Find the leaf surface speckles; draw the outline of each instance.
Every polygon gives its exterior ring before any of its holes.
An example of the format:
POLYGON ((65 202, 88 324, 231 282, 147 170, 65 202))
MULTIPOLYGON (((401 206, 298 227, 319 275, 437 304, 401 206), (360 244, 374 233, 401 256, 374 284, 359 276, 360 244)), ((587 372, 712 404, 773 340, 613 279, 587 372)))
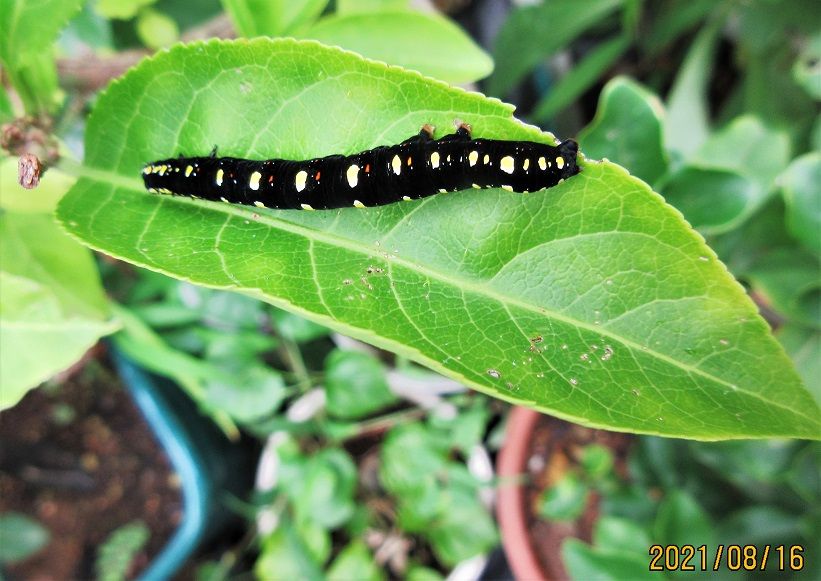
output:
POLYGON ((101 96, 87 130, 87 174, 61 202, 57 213, 67 229, 90 245, 139 265, 208 286, 231 288, 300 314, 342 332, 405 355, 481 391, 585 424, 621 430, 705 439, 782 436, 819 437, 819 410, 744 292, 695 232, 645 184, 611 163, 585 162, 581 174, 548 191, 523 195, 494 190, 460 192, 373 209, 320 212, 271 211, 145 194, 138 176, 143 162, 170 156, 207 154, 216 143, 224 156, 302 159, 396 143, 414 134, 424 122, 438 126, 437 136, 451 131, 454 117, 472 123, 476 137, 549 141, 551 137, 514 120, 509 105, 311 42, 261 40, 182 45, 140 64, 101 96))

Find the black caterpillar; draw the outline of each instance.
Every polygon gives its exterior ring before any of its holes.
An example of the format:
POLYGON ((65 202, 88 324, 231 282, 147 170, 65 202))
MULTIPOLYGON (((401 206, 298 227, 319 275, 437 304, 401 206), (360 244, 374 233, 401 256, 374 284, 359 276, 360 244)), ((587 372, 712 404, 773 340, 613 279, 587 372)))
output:
POLYGON ((422 198, 436 194, 473 188, 499 188, 519 192, 531 192, 554 186, 579 172, 576 160, 578 148, 576 141, 565 140, 556 147, 533 142, 471 139, 469 125, 460 124, 456 133, 434 140, 432 127, 426 124, 419 133, 397 145, 377 147, 351 156, 335 155, 303 161, 273 160, 259 161, 216 156, 216 150, 208 157, 166 159, 147 164, 142 171, 146 188, 151 192, 187 196, 209 200, 273 208, 314 210, 347 207, 369 207, 422 198))

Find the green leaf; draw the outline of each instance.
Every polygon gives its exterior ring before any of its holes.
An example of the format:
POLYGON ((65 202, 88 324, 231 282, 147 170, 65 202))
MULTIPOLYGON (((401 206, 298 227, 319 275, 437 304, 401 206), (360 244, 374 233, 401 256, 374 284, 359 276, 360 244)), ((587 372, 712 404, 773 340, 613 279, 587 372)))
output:
POLYGON ((99 277, 90 252, 63 233, 50 215, 1 212, 0 218, 0 347, 0 410, 12 406, 30 389, 73 364, 102 336, 114 331, 117 326, 111 319, 107 303, 100 286, 99 277))
POLYGON ((774 179, 788 166, 790 158, 790 140, 786 132, 770 128, 755 116, 745 115, 735 119, 720 131, 711 136, 699 149, 690 160, 692 164, 704 167, 719 168, 734 171, 756 183, 759 191, 757 197, 748 213, 759 207, 768 192, 772 191, 774 179))
POLYGON ((287 394, 281 374, 262 365, 254 365, 250 367, 246 366, 235 374, 232 381, 227 382, 216 379, 206 382, 206 398, 211 409, 221 409, 229 415, 241 422, 251 422, 272 414, 277 410, 287 394))
POLYGON ((239 34, 244 37, 269 36, 279 36, 291 34, 314 21, 323 11, 328 4, 328 0, 223 0, 223 4, 239 34))
POLYGON ((492 95, 503 96, 542 60, 563 48, 588 29, 601 22, 622 4, 622 0, 590 0, 581 5, 576 0, 552 0, 538 5, 519 8, 510 15, 503 25, 496 39, 494 52, 495 70, 488 82, 488 92, 492 95))
POLYGON ((155 4, 158 0, 97 0, 95 9, 100 14, 110 19, 120 19, 125 20, 130 19, 137 15, 142 8, 155 4))
POLYGON ((687 166, 664 180, 660 186, 666 200, 680 210, 693 227, 697 228, 706 235, 716 235, 732 230, 742 223, 759 194, 759 190, 754 182, 731 170, 687 166))
POLYGON ((594 544, 600 549, 611 552, 621 552, 626 555, 634 554, 640 556, 645 556, 651 543, 646 531, 632 520, 608 516, 601 516, 596 522, 594 532, 594 544))
POLYGON ((377 359, 365 353, 334 350, 325 362, 325 390, 327 398, 327 409, 330 414, 336 417, 348 419, 360 418, 380 409, 395 401, 396 398, 389 389, 384 369, 377 359))
POLYGON ((627 579, 634 580, 659 580, 658 573, 653 573, 648 570, 648 556, 641 557, 625 554, 620 551, 606 551, 592 547, 575 538, 569 538, 562 543, 561 551, 562 559, 571 579, 582 581, 622 581, 627 579))
POLYGON ((136 30, 139 37, 145 46, 152 49, 158 49, 169 46, 179 39, 179 29, 175 21, 166 14, 150 8, 145 8, 140 11, 136 25, 136 30))
POLYGON ((707 105, 707 85, 712 68, 713 56, 721 22, 717 20, 707 26, 703 27, 693 42, 668 96, 665 128, 666 148, 686 157, 693 153, 705 142, 709 135, 709 115, 707 105))
POLYGON ((53 55, 53 45, 59 32, 81 7, 82 0, 0 0, 0 61, 5 67, 5 71, 23 103, 27 113, 36 114, 52 111, 60 101, 55 62, 53 55))
POLYGON ((283 337, 297 343, 307 342, 327 336, 331 331, 327 328, 302 317, 279 309, 272 309, 271 316, 276 326, 278 333, 283 337))
POLYGON ((408 8, 409 0, 336 0, 336 13, 341 14, 366 13, 381 11, 387 11, 408 8))
POLYGON ((261 551, 254 567, 255 577, 263 581, 280 581, 284 579, 299 579, 307 581, 318 581, 324 578, 321 570, 299 537, 290 521, 283 519, 276 530, 263 541, 261 551))
POLYGON ((550 137, 513 119, 509 105, 311 42, 258 40, 230 42, 218 41, 175 47, 143 62, 101 96, 87 126, 85 174, 58 205, 58 216, 68 230, 94 248, 142 266, 203 285, 237 290, 304 316, 340 332, 396 352, 483 392, 589 425, 639 432, 707 439, 776 436, 819 437, 819 411, 751 301, 697 234, 657 194, 613 164, 582 162, 583 173, 548 191, 524 196, 497 190, 461 192, 382 208, 320 212, 271 211, 146 194, 138 177, 144 162, 169 156, 205 154, 217 143, 224 156, 301 159, 336 153, 349 153, 405 139, 425 122, 448 128, 455 117, 472 122, 476 136, 553 142, 550 137), (360 289, 349 285, 377 266, 382 273, 360 289), (544 337, 535 350, 531 338, 544 337))
POLYGON ((467 83, 486 77, 493 69, 492 59, 470 37, 449 19, 434 13, 430 14, 403 10, 330 16, 322 19, 306 31, 301 36, 354 51, 366 57, 418 71, 424 74, 454 83, 467 83))
POLYGON ((540 516, 548 520, 559 521, 571 521, 579 518, 582 514, 586 505, 590 487, 574 473, 568 472, 561 477, 556 483, 543 491, 539 498, 538 511, 540 516))
POLYGON ((697 546, 704 544, 710 546, 714 540, 714 532, 709 517, 695 499, 683 491, 674 490, 669 492, 660 505, 654 526, 653 540, 658 543, 667 545, 674 544, 680 546, 686 544, 697 546))
POLYGON ((821 154, 813 152, 797 158, 791 163, 779 179, 787 209, 786 216, 787 227, 791 235, 818 256, 821 256, 821 186, 821 154))
POLYGON ((37 552, 47 545, 50 539, 50 532, 38 522, 21 513, 10 512, 0 515, 0 563, 11 563, 25 559, 37 552))
POLYGON ((536 120, 549 120, 563 109, 573 102, 596 82, 624 52, 630 44, 629 38, 625 36, 619 36, 597 46, 562 77, 558 83, 548 92, 536 106, 532 116, 536 120))
POLYGON ((821 403, 821 331, 793 324, 786 324, 780 328, 777 337, 792 359, 805 384, 815 398, 816 402, 821 403))
POLYGON ((353 580, 368 581, 377 581, 385 578, 384 574, 374 561, 373 556, 362 541, 352 541, 341 551, 328 570, 327 577, 330 581, 349 581, 353 580))
POLYGON ((110 534, 101 546, 98 553, 95 566, 97 578, 103 581, 124 581, 127 577, 130 568, 135 557, 142 549, 149 538, 150 532, 147 526, 142 521, 135 521, 118 528, 110 534))
POLYGON ((821 99, 821 33, 817 32, 810 40, 804 48, 801 54, 793 66, 792 71, 793 79, 812 97, 817 101, 821 99))
POLYGON ((401 497, 406 491, 420 488, 426 478, 433 477, 445 467, 447 450, 429 430, 418 424, 407 424, 393 428, 388 434, 382 447, 380 471, 380 479, 385 489, 401 497), (413 450, 413 454, 408 454, 407 450, 413 450))
POLYGON ((789 544, 801 538, 800 522, 796 515, 790 514, 776 506, 764 505, 746 507, 733 513, 718 526, 716 542, 722 543, 746 545, 781 544, 789 544))
POLYGON ((580 460, 580 463, 585 475, 589 478, 595 481, 603 478, 609 475, 612 471, 614 463, 613 454, 611 450, 605 446, 597 444, 590 444, 583 449, 580 460))
POLYGON ((774 251, 755 263, 745 275, 757 290, 765 295, 776 309, 794 322, 812 326, 817 329, 821 328, 821 279, 818 275, 821 265, 818 258, 800 248, 785 248, 774 251))
POLYGON ((439 514, 435 521, 431 523, 425 535, 430 541, 437 558, 447 566, 454 566, 460 562, 480 554, 486 553, 499 541, 493 519, 479 501, 474 492, 455 487, 450 487, 441 494, 439 514))
POLYGON ((354 509, 353 497, 356 484, 356 468, 349 456, 342 449, 327 448, 310 457, 301 487, 301 493, 294 499, 294 507, 298 520, 309 520, 328 528, 338 528, 353 515, 354 509))
POLYGON ((657 97, 627 77, 617 77, 609 82, 602 91, 595 118, 579 135, 579 141, 587 156, 600 159, 606 158, 625 167, 634 175, 651 184, 657 180, 667 169, 668 161, 663 146, 662 124, 663 108, 657 97))

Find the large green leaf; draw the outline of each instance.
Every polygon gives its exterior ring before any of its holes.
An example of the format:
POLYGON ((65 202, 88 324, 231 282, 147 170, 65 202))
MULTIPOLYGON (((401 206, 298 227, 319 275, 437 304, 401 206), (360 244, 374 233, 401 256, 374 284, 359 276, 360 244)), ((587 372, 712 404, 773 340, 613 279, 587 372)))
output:
POLYGON ((476 136, 551 142, 550 137, 513 119, 508 105, 312 42, 261 40, 181 45, 142 63, 102 95, 87 127, 85 175, 61 202, 57 212, 66 228, 91 246, 143 266, 204 285, 236 289, 363 340, 396 351, 481 391, 585 424, 622 430, 706 439, 776 436, 819 437, 819 410, 744 292, 698 235, 646 185, 611 163, 582 162, 583 173, 548 191, 523 196, 498 190, 466 191, 381 208, 319 212, 271 211, 146 194, 138 176, 143 163, 176 154, 205 154, 217 143, 223 155, 298 159, 359 150, 405 139, 427 121, 447 131, 454 117, 472 122, 476 136))

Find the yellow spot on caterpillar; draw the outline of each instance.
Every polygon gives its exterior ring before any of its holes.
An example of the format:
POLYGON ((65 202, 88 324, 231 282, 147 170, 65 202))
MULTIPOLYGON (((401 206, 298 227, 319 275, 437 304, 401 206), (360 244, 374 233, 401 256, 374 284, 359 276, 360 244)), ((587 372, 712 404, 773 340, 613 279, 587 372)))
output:
POLYGON ((515 162, 512 156, 506 156, 500 159, 500 169, 505 172, 509 174, 513 174, 515 167, 515 162))
POLYGON ((223 169, 218 169, 216 173, 215 182, 217 186, 221 186, 223 182, 223 179, 224 173, 223 169))
POLYGON ((159 188, 159 192, 163 194, 173 194, 173 193, 170 189, 166 188, 162 187, 164 188, 159 188))
POLYGON ((230 203, 228 199, 224 197, 220 197, 220 200, 225 203, 230 203))
POLYGON ((559 169, 561 169, 564 167, 565 163, 564 159, 560 156, 559 155, 556 159, 556 164, 559 169))
POLYGON ((487 154, 485 154, 483 160, 483 164, 485 165, 489 164, 490 160, 490 156, 487 154))
POLYGON ((348 183, 351 188, 355 188, 358 184, 358 180, 359 166, 353 163, 348 169, 346 174, 348 183))
POLYGON ((477 151, 471 151, 468 156, 469 164, 471 167, 475 165, 477 163, 479 155, 477 151))
POLYGON ((451 155, 447 155, 446 160, 447 163, 450 163, 451 161, 451 155))
POLYGON ((314 209, 311 205, 302 203, 304 204, 301 204, 301 208, 304 210, 310 211, 314 211, 314 209))
POLYGON ((412 167, 412 158, 410 155, 407 159, 407 165, 410 167, 412 167))
POLYGON ((448 193, 448 190, 444 189, 445 188, 441 188, 437 191, 442 194, 448 193))
POLYGON ((151 193, 159 193, 159 192, 156 188, 150 187, 149 186, 148 191, 151 193))
POLYGON ((402 166, 401 160, 398 155, 395 155, 392 160, 391 163, 394 174, 399 175, 401 174, 401 170, 402 166))
POLYGON ((172 168, 174 172, 179 173, 180 169, 179 167, 174 167, 172 168))
POLYGON ((189 177, 193 171, 193 167, 191 165, 187 165, 184 173, 185 177, 189 177))
POLYGON ((302 192, 305 188, 308 175, 306 171, 302 170, 296 174, 295 179, 295 185, 297 192, 302 192))
POLYGON ((547 169, 547 165, 546 160, 543 156, 538 159, 538 164, 541 170, 543 171, 547 169))
POLYGON ((261 173, 256 171, 251 174, 249 181, 249 187, 253 190, 258 190, 260 185, 261 173))
POLYGON ((143 168, 143 174, 151 174, 153 171, 153 166, 149 165, 143 168))
POLYGON ((359 208, 364 208, 366 207, 363 203, 358 200, 354 200, 353 205, 354 207, 359 208))
POLYGON ((402 197, 403 202, 404 201, 412 201, 412 198, 406 195, 402 197))
POLYGON ((475 183, 474 184, 473 182, 472 187, 476 189, 481 189, 481 186, 475 183))
POLYGON ((265 208, 266 207, 264 203, 260 201, 254 201, 254 205, 257 207, 261 208, 265 208))
POLYGON ((527 171, 530 163, 529 158, 526 158, 523 163, 522 167, 524 171, 527 171))
POLYGON ((511 191, 512 193, 513 189, 512 186, 508 185, 501 185, 501 188, 507 191, 511 191))
POLYGON ((440 156, 438 152, 433 152, 430 156, 431 167, 434 169, 438 168, 440 164, 440 156))
POLYGON ((159 165, 158 172, 157 172, 160 176, 164 175, 164 174, 168 168, 168 166, 166 165, 161 165, 160 167, 159 165))

